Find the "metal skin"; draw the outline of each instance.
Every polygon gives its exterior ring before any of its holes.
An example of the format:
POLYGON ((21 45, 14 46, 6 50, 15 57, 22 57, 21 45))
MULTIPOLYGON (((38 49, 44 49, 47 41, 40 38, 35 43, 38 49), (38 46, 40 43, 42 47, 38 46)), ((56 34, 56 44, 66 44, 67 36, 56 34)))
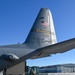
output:
POLYGON ((24 61, 28 59, 33 59, 45 57, 52 55, 50 54, 62 53, 74 48, 75 48, 75 38, 62 42, 58 43, 55 42, 57 42, 56 40, 56 36, 54 28, 54 26, 51 13, 49 9, 45 8, 42 8, 39 13, 33 25, 27 38, 25 42, 21 44, 17 44, 11 45, 0 46, 0 56, 4 55, 13 54, 12 56, 14 55, 15 58, 20 58, 18 59, 10 62, 2 58, 2 60, 0 57, 0 71, 3 71, 1 70, 6 69, 15 65, 24 61))

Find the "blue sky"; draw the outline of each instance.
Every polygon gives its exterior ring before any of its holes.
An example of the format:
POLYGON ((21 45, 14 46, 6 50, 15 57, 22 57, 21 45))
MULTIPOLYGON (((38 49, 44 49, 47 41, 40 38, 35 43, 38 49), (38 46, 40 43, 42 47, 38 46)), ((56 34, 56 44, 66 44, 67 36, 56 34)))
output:
MULTIPOLYGON (((19 41, 20 43, 24 42, 29 32, 29 31, 33 24, 38 13, 40 9, 40 8, 45 7, 50 9, 52 13, 54 23, 57 37, 58 42, 60 42, 68 39, 75 38, 75 0, 0 0, 0 45, 13 44, 17 44, 19 41)), ((72 50, 67 52, 66 53, 53 55, 50 57, 39 59, 31 60, 27 60, 27 65, 31 66, 35 65, 40 66, 53 65, 57 64, 70 63, 75 63, 75 58, 74 60, 75 54, 75 49, 72 50)))

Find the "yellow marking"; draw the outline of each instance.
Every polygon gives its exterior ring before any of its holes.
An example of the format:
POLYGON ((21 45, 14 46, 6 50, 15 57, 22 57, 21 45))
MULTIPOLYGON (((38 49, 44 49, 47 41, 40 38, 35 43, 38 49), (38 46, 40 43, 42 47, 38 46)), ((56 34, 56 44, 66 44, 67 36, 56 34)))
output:
POLYGON ((36 29, 35 32, 45 33, 50 34, 56 35, 54 33, 54 32, 44 30, 36 29))

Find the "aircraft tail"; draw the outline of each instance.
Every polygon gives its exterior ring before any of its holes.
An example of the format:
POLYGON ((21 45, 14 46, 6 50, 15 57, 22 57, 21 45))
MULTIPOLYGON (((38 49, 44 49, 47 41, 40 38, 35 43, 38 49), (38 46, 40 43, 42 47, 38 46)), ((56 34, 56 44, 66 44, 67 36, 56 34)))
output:
POLYGON ((35 46, 36 43, 38 47, 42 47, 47 46, 53 44, 54 44, 58 41, 56 41, 56 36, 55 32, 54 27, 52 16, 50 10, 46 8, 41 8, 41 9, 33 25, 27 38, 25 42, 23 43, 27 43, 32 44, 35 46))

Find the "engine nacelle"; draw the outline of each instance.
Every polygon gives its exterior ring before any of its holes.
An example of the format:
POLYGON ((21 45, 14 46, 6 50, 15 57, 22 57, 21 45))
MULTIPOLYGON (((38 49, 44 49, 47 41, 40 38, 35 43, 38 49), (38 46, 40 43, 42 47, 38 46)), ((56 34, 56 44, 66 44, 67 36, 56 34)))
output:
POLYGON ((9 61, 13 61, 18 59, 20 58, 13 54, 3 54, 1 57, 1 58, 6 60, 9 61))

